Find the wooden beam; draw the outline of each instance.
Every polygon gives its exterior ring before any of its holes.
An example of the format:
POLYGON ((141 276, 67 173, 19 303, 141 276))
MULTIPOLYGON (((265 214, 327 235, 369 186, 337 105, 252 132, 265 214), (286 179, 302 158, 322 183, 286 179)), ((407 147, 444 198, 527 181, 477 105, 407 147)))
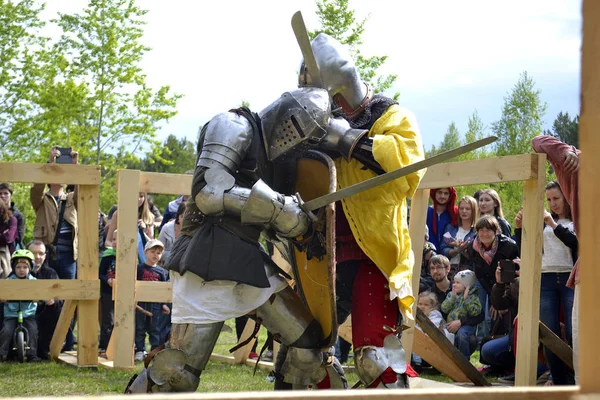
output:
POLYGON ((5 300, 24 300, 23 296, 30 297, 36 297, 32 300, 47 300, 51 299, 58 300, 96 300, 100 298, 100 283, 96 276, 95 280, 15 280, 0 280, 0 297, 5 300))
POLYGON ((168 303, 172 302, 173 285, 169 282, 157 282, 135 281, 135 302, 161 302, 168 303))
POLYGON ((573 352, 570 346, 560 338, 551 330, 544 324, 540 320, 539 325, 539 335, 540 341, 544 345, 565 363, 572 371, 574 370, 573 363, 573 352))
POLYGON ((137 205, 139 189, 139 171, 127 170, 119 170, 117 178, 118 190, 119 194, 118 201, 117 242, 116 272, 115 299, 114 324, 113 332, 114 342, 114 367, 127 369, 133 367, 133 350, 135 330, 134 320, 135 316, 134 298, 136 278, 138 241, 137 236, 137 205))
MULTIPOLYGON (((382 389, 364 390, 341 390, 281 391, 219 393, 152 393, 151 400, 287 400, 303 400, 308 399, 321 400, 428 400, 433 399, 456 400, 510 400, 514 399, 531 400, 563 400, 578 394, 578 388, 574 386, 566 386, 562 387, 540 387, 522 388, 502 387, 480 388, 463 388, 455 390, 425 389, 397 390, 382 389)), ((130 399, 131 395, 87 396, 61 397, 61 400, 105 400, 130 399)), ((597 400, 599 396, 594 397, 586 397, 585 400, 597 400)), ((29 397, 28 400, 42 398, 29 397)))
POLYGON ((456 382, 471 382, 465 373, 442 351, 438 347, 432 340, 419 329, 415 329, 414 333, 413 352, 419 355, 425 361, 451 379, 456 382))
MULTIPOLYGON (((427 169, 427 171, 420 184, 418 189, 432 189, 442 187, 497 183, 516 181, 524 181, 538 177, 538 169, 537 154, 526 154, 522 155, 489 158, 477 160, 438 164, 427 169)), ((545 168, 541 170, 545 177, 545 168)))
POLYGON ((600 230, 593 224, 595 212, 594 203, 600 191, 597 175, 600 170, 600 158, 597 153, 600 148, 600 28, 600 2, 593 0, 583 0, 583 33, 581 87, 581 108, 579 129, 581 154, 581 165, 579 173, 579 197, 580 201, 579 218, 580 263, 579 304, 579 363, 578 370, 581 393, 600 393, 600 380, 595 372, 600 356, 597 334, 600 330, 600 314, 597 309, 598 283, 600 279, 600 270, 597 265, 600 258, 600 230))
MULTIPOLYGON (((244 346, 238 349, 233 353, 235 364, 241 364, 245 363, 248 359, 250 353, 253 346, 256 341, 256 337, 249 342, 244 346)), ((250 337, 254 330, 257 323, 252 319, 249 318, 247 321, 240 339, 240 342, 245 340, 250 337)))
POLYGON ((460 368, 469 379, 477 386, 489 386, 491 385, 486 379, 445 336, 429 319, 421 310, 417 308, 416 313, 416 318, 419 325, 423 330, 433 341, 438 347, 444 353, 452 360, 454 364, 460 368))
MULTIPOLYGON (((538 345, 541 266, 543 239, 543 222, 545 173, 536 178, 524 182, 524 198, 521 258, 523 267, 520 276, 517 346, 515 381, 515 386, 535 386, 537 375, 538 345)), ((539 154, 537 160, 538 164, 537 171, 545 171, 547 157, 543 154, 539 154)))
POLYGON ((62 310, 53 335, 50 346, 50 356, 52 360, 57 360, 61 352, 65 338, 76 309, 77 301, 70 300, 66 300, 63 305, 62 310))
MULTIPOLYGON (((411 201, 410 216, 409 232, 411 240, 411 246, 414 256, 414 260, 412 280, 412 289, 415 300, 413 307, 413 316, 415 314, 418 297, 421 269, 425 232, 427 212, 430 191, 427 189, 418 189, 415 193, 411 201)), ((405 322, 410 328, 404 331, 402 335, 402 343, 407 355, 408 360, 412 356, 415 325, 415 320, 405 322)))
POLYGON ((173 174, 163 173, 145 172, 141 171, 139 181, 139 191, 147 193, 173 194, 186 195, 190 195, 193 175, 187 174, 173 174))
POLYGON ((20 163, 4 162, 0 164, 0 175, 5 182, 41 183, 68 184, 74 184, 99 185, 101 180, 100 167, 92 165, 83 165, 47 163, 20 163))
MULTIPOLYGON (((98 225, 99 201, 99 186, 80 185, 77 192, 78 226, 78 243, 77 278, 85 280, 95 280, 98 284, 98 242, 99 238, 98 225)), ((78 303, 78 316, 77 320, 78 334, 78 348, 77 357, 79 366, 97 366, 98 356, 98 338, 99 324, 98 320, 99 304, 99 297, 92 300, 86 300, 80 299, 78 303)))

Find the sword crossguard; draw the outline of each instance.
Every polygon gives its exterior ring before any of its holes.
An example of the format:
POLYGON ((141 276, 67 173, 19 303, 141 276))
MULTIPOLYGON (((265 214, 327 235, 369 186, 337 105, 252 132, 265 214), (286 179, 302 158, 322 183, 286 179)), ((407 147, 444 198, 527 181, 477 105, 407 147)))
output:
POLYGON ((304 206, 306 204, 301 197, 301 196, 298 192, 294 194, 298 202, 298 204, 301 210, 304 211, 311 220, 313 223, 318 221, 320 219, 311 211, 307 210, 304 206))

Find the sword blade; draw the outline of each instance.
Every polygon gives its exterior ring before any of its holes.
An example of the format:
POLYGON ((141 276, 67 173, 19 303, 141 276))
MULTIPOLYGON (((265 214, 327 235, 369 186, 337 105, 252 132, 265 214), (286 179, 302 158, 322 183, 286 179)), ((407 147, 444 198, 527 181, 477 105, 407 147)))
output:
POLYGON ((319 69, 314 54, 305 24, 301 12, 297 11, 292 17, 291 24, 295 35, 303 56, 305 64, 310 72, 310 75, 313 82, 313 86, 322 87, 321 82, 319 69))
POLYGON ((439 154, 429 158, 399 169, 380 175, 350 186, 335 192, 313 199, 302 204, 301 208, 306 212, 314 210, 343 199, 381 185, 396 179, 403 177, 420 170, 440 163, 495 142, 498 137, 491 136, 439 154))

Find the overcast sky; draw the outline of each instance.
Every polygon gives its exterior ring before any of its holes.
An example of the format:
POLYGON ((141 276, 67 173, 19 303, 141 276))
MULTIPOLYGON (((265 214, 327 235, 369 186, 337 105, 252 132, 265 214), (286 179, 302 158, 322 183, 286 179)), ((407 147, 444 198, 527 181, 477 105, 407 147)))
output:
MULTIPOLYGON (((440 142, 450 123, 454 121, 464 135, 468 118, 476 108, 487 127, 500 118, 503 100, 524 70, 530 74, 548 107, 544 123, 549 128, 559 111, 579 114, 580 51, 581 39, 581 0, 505 0, 501 2, 474 0, 374 0, 354 1, 349 2, 360 17, 369 15, 362 50, 365 55, 389 55, 388 60, 381 72, 398 74, 398 79, 389 94, 400 91, 400 104, 416 113, 426 149, 440 142)), ((267 106, 283 92, 294 88, 297 81, 296 73, 301 57, 290 23, 292 13, 301 9, 309 30, 318 28, 315 0, 278 1, 272 0, 239 0, 217 1, 177 0, 164 1, 138 0, 138 5, 148 10, 144 42, 153 49, 146 56, 142 66, 151 87, 170 85, 173 90, 184 95, 178 105, 179 114, 161 128, 159 139, 171 134, 195 140, 199 126, 216 114, 247 101, 253 110, 258 111, 267 106)), ((83 0, 51 0, 47 6, 47 16, 53 16, 57 11, 71 13, 82 9, 87 2, 83 0)))

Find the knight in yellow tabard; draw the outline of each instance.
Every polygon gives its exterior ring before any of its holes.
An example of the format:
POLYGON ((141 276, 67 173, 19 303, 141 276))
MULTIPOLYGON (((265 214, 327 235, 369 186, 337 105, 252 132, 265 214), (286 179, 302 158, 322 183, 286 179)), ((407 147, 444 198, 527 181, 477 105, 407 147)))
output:
MULTIPOLYGON (((339 325, 352 313, 352 335, 357 369, 363 383, 369 387, 407 387, 407 378, 413 372, 404 360, 404 353, 395 331, 401 322, 400 314, 405 321, 413 318, 411 308, 414 301, 411 289, 412 271, 414 261, 408 229, 406 199, 413 195, 425 171, 420 171, 343 199, 336 209, 337 314, 339 325)), ((352 157, 337 157, 336 162, 338 190, 376 176, 423 160, 424 154, 420 135, 414 115, 386 96, 376 95, 360 77, 351 57, 341 44, 327 34, 320 34, 311 43, 318 68, 319 80, 311 78, 312 71, 303 63, 300 71, 299 86, 311 86, 320 81, 320 86, 328 91, 334 105, 333 116, 342 116, 353 129, 369 130, 355 145, 352 157)))

